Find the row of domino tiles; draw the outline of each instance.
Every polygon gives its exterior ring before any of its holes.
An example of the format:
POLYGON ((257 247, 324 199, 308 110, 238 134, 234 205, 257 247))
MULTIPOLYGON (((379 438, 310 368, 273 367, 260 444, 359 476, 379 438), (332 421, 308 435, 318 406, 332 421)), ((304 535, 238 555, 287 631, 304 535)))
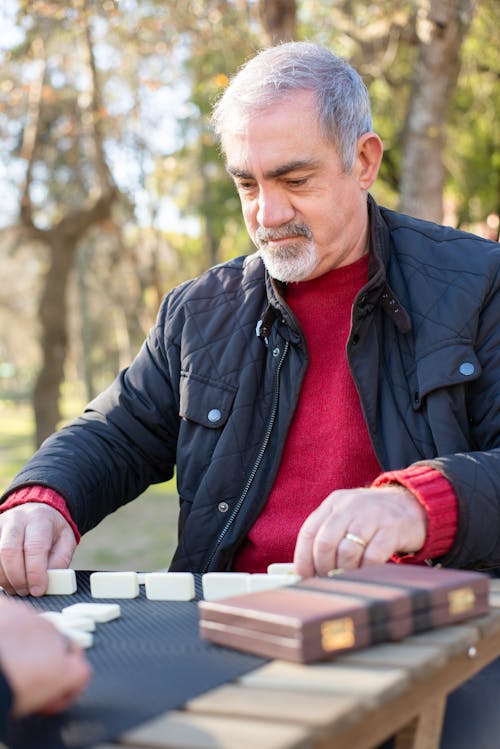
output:
MULTIPOLYGON (((119 571, 107 572, 103 571, 90 573, 90 590, 93 598, 134 598, 139 595, 140 585, 144 583, 146 596, 149 600, 169 600, 186 601, 193 600, 195 596, 194 574, 187 572, 168 572, 164 571, 140 573, 131 571, 119 571)), ((228 596, 291 585, 301 579, 293 570, 293 564, 283 563, 270 564, 266 573, 212 572, 201 575, 204 600, 214 600, 228 596)), ((77 589, 76 575, 74 569, 54 569, 48 571, 49 582, 46 595, 70 595, 75 593, 77 589)))
MULTIPOLYGON (((93 598, 136 598, 139 594, 139 585, 144 584, 147 598, 151 600, 169 600, 186 601, 193 600, 195 596, 194 574, 184 572, 167 572, 163 571, 144 573, 121 571, 117 572, 95 572, 90 575, 91 594, 93 598)), ((249 573, 214 572, 202 575, 203 596, 207 600, 215 600, 226 596, 279 587, 292 584, 301 578, 293 573, 293 564, 282 563, 269 565, 267 574, 249 573)), ((109 622, 121 616, 120 604, 114 603, 82 602, 65 607, 60 611, 44 611, 39 614, 48 620, 66 637, 76 642, 83 648, 92 647, 94 639, 93 634, 97 623, 109 622)), ((77 592, 76 572, 72 569, 54 569, 48 571, 49 584, 45 595, 71 595, 77 592)))

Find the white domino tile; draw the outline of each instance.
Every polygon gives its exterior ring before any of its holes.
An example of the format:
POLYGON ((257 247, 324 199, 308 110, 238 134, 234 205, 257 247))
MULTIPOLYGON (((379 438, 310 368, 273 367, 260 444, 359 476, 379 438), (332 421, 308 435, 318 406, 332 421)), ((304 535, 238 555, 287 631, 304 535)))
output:
POLYGON ((93 633, 86 631, 67 625, 61 623, 56 625, 59 632, 78 644, 82 648, 88 648, 93 646, 93 633))
POLYGON ((77 590, 77 584, 75 571, 72 569, 51 569, 47 571, 48 577, 48 586, 45 595, 67 595, 74 594, 77 590))
POLYGON ((91 632, 95 630, 95 620, 90 617, 86 616, 64 613, 56 611, 42 611, 40 616, 52 622, 56 626, 70 626, 85 631, 91 632))
POLYGON ((267 568, 267 573, 273 575, 277 574, 282 575, 286 574, 295 575, 295 568, 293 563, 271 563, 267 568))
POLYGON ((301 577, 297 575, 287 574, 278 574, 254 573, 249 576, 248 583, 248 592, 254 592, 288 586, 300 581, 301 577))
POLYGON ((203 597, 207 600, 214 600, 229 596, 242 594, 248 592, 248 583, 249 573, 227 572, 214 572, 210 573, 205 573, 202 577, 203 597))
POLYGON ((93 598, 136 598, 139 594, 139 582, 137 572, 119 571, 115 572, 95 572, 90 575, 90 590, 93 598))
POLYGON ((64 615, 79 615, 92 618, 95 622, 100 623, 108 622, 120 617, 121 613, 120 605, 116 603, 103 603, 81 602, 61 609, 64 615))
POLYGON ((146 597, 151 600, 173 600, 186 601, 193 600, 195 596, 195 587, 193 574, 188 572, 152 572, 145 575, 145 587, 146 597))

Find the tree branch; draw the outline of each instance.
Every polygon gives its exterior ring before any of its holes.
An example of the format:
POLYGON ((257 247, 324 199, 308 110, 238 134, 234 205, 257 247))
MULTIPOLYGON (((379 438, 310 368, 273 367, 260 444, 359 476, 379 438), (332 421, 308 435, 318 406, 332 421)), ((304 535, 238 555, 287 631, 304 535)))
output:
POLYGON ((105 158, 104 147, 104 138, 101 119, 102 107, 102 99, 93 46, 93 42, 88 13, 84 7, 82 14, 84 21, 84 31, 88 65, 92 84, 92 88, 90 110, 96 161, 96 167, 100 188, 103 194, 115 189, 114 181, 105 158))
POLYGON ((40 135, 42 99, 44 86, 46 78, 47 62, 43 40, 40 36, 33 41, 32 48, 38 61, 39 69, 39 74, 37 78, 32 84, 29 90, 26 123, 23 134, 21 156, 26 159, 27 165, 20 205, 20 221, 23 227, 32 236, 36 238, 43 238, 44 232, 34 224, 31 198, 30 194, 35 156, 40 135))

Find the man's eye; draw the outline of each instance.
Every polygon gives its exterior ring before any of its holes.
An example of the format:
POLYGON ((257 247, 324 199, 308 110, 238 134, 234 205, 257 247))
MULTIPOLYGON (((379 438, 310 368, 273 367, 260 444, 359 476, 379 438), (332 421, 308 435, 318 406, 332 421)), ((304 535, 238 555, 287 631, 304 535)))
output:
POLYGON ((304 185, 307 181, 307 178, 299 178, 295 179, 291 179, 287 180, 287 184, 293 187, 304 185))
POLYGON ((241 183, 237 183, 237 188, 238 190, 247 191, 254 189, 255 185, 254 183, 248 182, 239 182, 241 183))

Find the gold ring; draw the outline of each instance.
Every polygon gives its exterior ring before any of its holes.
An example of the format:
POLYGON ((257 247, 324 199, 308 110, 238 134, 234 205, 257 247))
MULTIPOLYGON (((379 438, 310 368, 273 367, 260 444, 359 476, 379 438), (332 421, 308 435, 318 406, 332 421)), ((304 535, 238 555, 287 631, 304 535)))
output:
POLYGON ((366 548, 368 544, 367 543, 364 539, 357 535, 350 532, 347 532, 344 537, 345 538, 359 545, 364 548, 366 548))

